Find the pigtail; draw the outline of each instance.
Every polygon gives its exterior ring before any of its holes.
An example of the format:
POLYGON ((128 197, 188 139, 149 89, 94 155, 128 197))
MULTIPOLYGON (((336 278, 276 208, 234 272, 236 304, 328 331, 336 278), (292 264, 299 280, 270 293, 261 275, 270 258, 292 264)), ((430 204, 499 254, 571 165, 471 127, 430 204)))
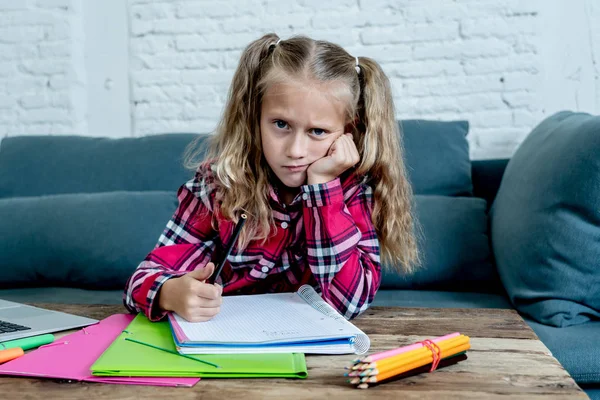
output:
POLYGON ((391 88, 388 78, 377 63, 369 58, 359 57, 361 93, 357 110, 361 133, 358 145, 361 156, 361 162, 357 168, 359 174, 369 173, 374 182, 374 205, 372 217, 381 245, 382 261, 400 272, 409 273, 420 261, 414 233, 415 229, 411 210, 412 190, 406 175, 402 154, 402 147, 398 125, 396 121, 391 88))
POLYGON ((230 86, 222 117, 211 140, 210 150, 206 159, 213 161, 213 169, 218 180, 217 199, 213 216, 213 227, 217 228, 218 215, 235 223, 242 211, 250 216, 242 230, 238 240, 238 248, 245 248, 251 239, 266 239, 274 218, 268 208, 268 179, 264 171, 260 168, 262 157, 262 147, 259 133, 262 94, 258 87, 264 71, 279 38, 274 34, 267 34, 251 43, 244 49, 230 86))
MULTIPOLYGON (((224 153, 228 154, 231 149, 243 149, 250 152, 250 158, 246 152, 246 157, 241 157, 237 160, 220 160, 221 170, 217 171, 218 176, 226 186, 230 186, 231 182, 237 182, 236 172, 224 166, 234 166, 238 168, 243 166, 238 164, 252 160, 261 155, 261 147, 260 138, 254 134, 259 129, 261 96, 258 89, 258 83, 261 78, 262 67, 269 54, 273 49, 273 45, 279 38, 274 34, 267 34, 251 43, 246 47, 242 54, 231 84, 221 123, 217 130, 218 134, 215 138, 215 156, 220 156, 224 153), (241 134, 231 135, 232 129, 241 129, 245 130, 241 134)), ((242 169, 236 171, 244 171, 251 165, 247 165, 242 169)))
POLYGON ((264 62, 279 38, 274 34, 268 34, 251 43, 246 47, 242 54, 231 84, 225 109, 224 121, 260 121, 254 117, 260 113, 260 93, 257 93, 258 88, 258 84, 261 78, 262 67, 264 62))

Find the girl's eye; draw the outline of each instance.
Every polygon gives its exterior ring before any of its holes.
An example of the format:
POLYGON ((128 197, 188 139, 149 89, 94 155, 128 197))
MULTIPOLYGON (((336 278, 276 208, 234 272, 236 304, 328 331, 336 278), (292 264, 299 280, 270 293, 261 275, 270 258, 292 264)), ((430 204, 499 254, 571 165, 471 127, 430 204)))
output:
POLYGON ((313 134, 316 136, 322 136, 326 133, 323 129, 315 128, 313 130, 313 134))
POLYGON ((277 128, 281 129, 285 129, 287 127, 287 123, 286 122, 281 120, 276 120, 275 123, 277 127, 277 128))

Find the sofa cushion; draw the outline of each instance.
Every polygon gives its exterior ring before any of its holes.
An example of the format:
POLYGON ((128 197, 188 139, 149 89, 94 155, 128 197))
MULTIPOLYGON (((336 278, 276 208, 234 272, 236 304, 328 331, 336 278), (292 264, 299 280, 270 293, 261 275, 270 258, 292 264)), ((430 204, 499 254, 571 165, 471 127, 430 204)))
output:
MULTIPOLYGON (((200 135, 174 133, 136 138, 107 138, 72 136, 21 136, 4 138, 0 145, 0 198, 72 193, 87 193, 129 190, 130 191, 177 191, 178 187, 193 176, 193 172, 183 167, 183 154, 187 145, 200 135)), ((205 140, 208 136, 201 136, 201 140, 205 140)))
POLYGON ((402 120, 399 125, 403 135, 404 152, 408 176, 413 188, 414 193, 455 196, 468 195, 472 194, 471 165, 469 153, 469 145, 466 137, 469 129, 468 121, 402 120))
POLYGON ((48 286, 56 285, 100 289, 122 289, 126 281, 137 266, 153 248, 159 236, 178 205, 175 191, 163 192, 113 192, 90 194, 74 194, 0 199, 0 287, 8 288, 31 285, 48 286))
MULTIPOLYGON (((387 290, 383 289, 378 291, 374 300, 371 306, 403 307, 434 308, 499 308, 504 309, 512 307, 507 297, 499 293, 485 293, 442 291, 420 290, 387 290)), ((0 297, 2 293, 0 290, 0 297)))
POLYGON ((600 318, 600 117, 582 113, 560 112, 542 121, 522 143, 508 164, 498 193, 492 208, 492 241, 499 274, 510 297, 516 308, 541 323, 554 326, 570 326, 600 318))
POLYGON ((422 266, 413 275, 401 275, 391 271, 384 266, 384 272, 381 287, 388 289, 421 289, 459 291, 481 291, 498 290, 500 286, 496 271, 490 260, 490 250, 488 234, 488 221, 485 200, 477 198, 415 195, 415 216, 418 223, 418 243, 422 258, 422 266))
POLYGON ((600 400, 600 384, 586 385, 582 384, 581 387, 591 400, 600 400))
POLYGON ((541 324, 526 318, 526 321, 531 327, 537 335, 574 379, 579 383, 600 383, 600 346, 598 346, 598 338, 600 338, 600 321, 591 322, 579 325, 560 328, 541 324))

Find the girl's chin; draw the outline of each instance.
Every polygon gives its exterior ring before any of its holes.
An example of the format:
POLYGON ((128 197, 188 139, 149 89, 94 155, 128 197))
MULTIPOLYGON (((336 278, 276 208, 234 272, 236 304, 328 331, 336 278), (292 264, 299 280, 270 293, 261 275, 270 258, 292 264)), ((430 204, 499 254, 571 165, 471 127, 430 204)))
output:
POLYGON ((285 180, 287 181, 282 181, 283 186, 287 189, 289 189, 293 191, 297 190, 300 186, 304 185, 306 181, 305 180, 293 181, 285 180))
POLYGON ((305 172, 300 174, 287 174, 284 176, 278 176, 281 183, 286 187, 292 189, 296 189, 305 184, 307 178, 305 172))

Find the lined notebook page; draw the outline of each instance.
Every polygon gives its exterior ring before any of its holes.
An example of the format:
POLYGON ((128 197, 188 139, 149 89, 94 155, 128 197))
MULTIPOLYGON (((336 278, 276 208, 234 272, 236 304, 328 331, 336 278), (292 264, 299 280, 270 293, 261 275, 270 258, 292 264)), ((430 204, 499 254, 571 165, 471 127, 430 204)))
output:
POLYGON ((299 342, 304 341, 352 337, 359 334, 365 335, 352 324, 343 318, 333 318, 324 314, 309 304, 296 293, 280 293, 276 294, 229 296, 223 297, 220 313, 211 320, 204 322, 190 323, 176 314, 174 316, 181 329, 190 342, 201 343, 246 344, 299 342))

